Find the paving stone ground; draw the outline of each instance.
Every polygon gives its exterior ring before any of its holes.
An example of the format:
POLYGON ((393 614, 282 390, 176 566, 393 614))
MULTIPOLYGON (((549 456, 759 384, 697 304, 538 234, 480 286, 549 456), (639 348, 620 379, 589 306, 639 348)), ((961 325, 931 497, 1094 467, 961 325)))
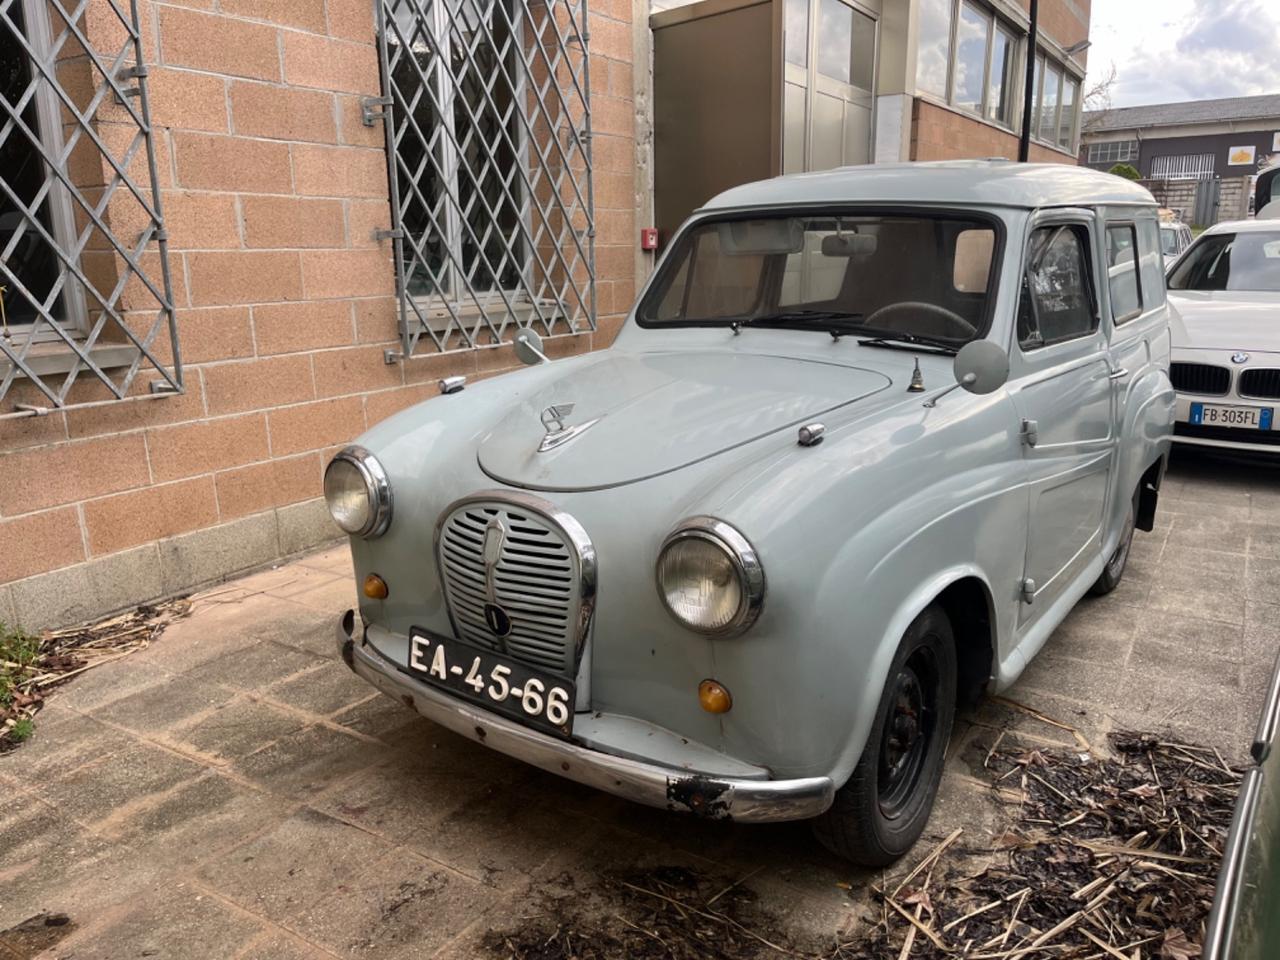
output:
MULTIPOLYGON (((355 597, 345 545, 209 591, 197 598, 194 612, 147 650, 90 672, 54 695, 32 741, 0 761, 0 931, 46 909, 69 914, 75 929, 44 956, 70 958, 294 958, 476 956, 483 931, 518 926, 537 890, 576 884, 581 891, 610 869, 676 864, 749 881, 765 907, 798 933, 828 937, 850 930, 871 877, 822 852, 803 824, 753 827, 701 823, 632 805, 529 768, 437 728, 355 678, 334 656, 334 619, 355 597)), ((1125 582, 1108 598, 1083 601, 1006 697, 1075 728, 1095 746, 1114 728, 1165 729, 1241 757, 1250 738, 1280 639, 1280 468, 1178 455, 1165 484, 1156 532, 1138 536, 1125 582)), ((1071 744, 1074 736, 1004 703, 986 701, 958 723, 939 801, 921 849, 962 825, 979 846, 1004 827, 967 744, 1003 728, 1034 742, 1071 744)))

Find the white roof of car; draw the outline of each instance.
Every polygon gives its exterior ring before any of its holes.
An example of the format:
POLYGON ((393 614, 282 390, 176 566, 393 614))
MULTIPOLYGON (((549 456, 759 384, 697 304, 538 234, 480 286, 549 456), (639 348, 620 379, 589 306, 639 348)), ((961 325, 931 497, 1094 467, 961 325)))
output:
POLYGON ((1154 198, 1144 187, 1109 173, 1073 165, 1017 163, 1005 160, 963 160, 953 161, 859 165, 825 171, 784 176, 732 188, 709 200, 704 209, 859 201, 956 204, 1032 208, 1051 206, 1091 206, 1103 204, 1139 204, 1155 207, 1154 198))
POLYGON ((1248 220, 1226 221, 1220 222, 1205 230, 1201 235, 1210 234, 1254 232, 1275 232, 1280 231, 1280 223, 1273 219, 1246 219, 1248 220))

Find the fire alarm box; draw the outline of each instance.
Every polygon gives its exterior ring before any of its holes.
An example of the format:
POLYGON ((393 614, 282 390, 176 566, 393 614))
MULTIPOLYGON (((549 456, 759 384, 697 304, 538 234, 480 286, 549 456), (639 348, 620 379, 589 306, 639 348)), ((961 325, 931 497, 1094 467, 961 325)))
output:
POLYGON ((657 250, 658 244, 658 229, 651 227, 641 228, 640 244, 642 250, 649 251, 657 250))

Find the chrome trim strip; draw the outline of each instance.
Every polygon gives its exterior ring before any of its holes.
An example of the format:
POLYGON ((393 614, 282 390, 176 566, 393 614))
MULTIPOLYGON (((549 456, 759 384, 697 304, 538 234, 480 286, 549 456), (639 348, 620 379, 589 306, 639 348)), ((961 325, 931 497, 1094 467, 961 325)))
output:
POLYGON ((1245 772, 1224 849, 1211 911, 1205 929, 1202 960, 1229 960, 1234 954, 1232 940, 1244 885, 1245 858, 1250 837, 1252 833, 1264 774, 1261 768, 1255 767, 1245 772))
POLYGON ((344 661, 356 673, 384 693, 408 705, 423 716, 467 738, 549 772, 638 803, 710 819, 730 819, 743 822, 773 822, 815 817, 831 807, 836 787, 828 776, 769 781, 719 778, 615 756, 559 740, 460 701, 405 674, 368 647, 353 638, 353 617, 349 613, 338 623, 337 642, 344 661))
POLYGON ((1277 734, 1280 730, 1280 654, 1278 654, 1273 670, 1266 699, 1251 748, 1251 755, 1258 765, 1266 761, 1274 744, 1277 734))
POLYGON ((363 529, 350 534, 367 539, 373 539, 385 533, 391 522, 393 505, 392 492, 386 472, 374 455, 365 447, 352 443, 335 455, 326 467, 326 474, 335 462, 340 460, 348 462, 357 468, 364 480, 370 501, 370 517, 363 529))
POLYGON ((676 528, 662 543, 655 566, 655 582, 662 605, 680 625, 704 635, 719 638, 733 637, 749 629, 760 616, 766 593, 766 579, 761 562, 751 543, 733 526, 715 517, 700 515, 687 518, 679 523, 676 528), (686 538, 699 538, 713 543, 726 552, 734 562, 745 602, 741 605, 735 618, 725 627, 715 631, 701 630, 684 622, 671 611, 661 585, 657 580, 657 567, 665 550, 674 543, 686 538))
MULTIPOLYGON (((442 510, 435 524, 433 546, 438 571, 442 576, 443 566, 440 549, 445 520, 459 509, 473 503, 490 502, 508 503, 537 514, 562 530, 577 555, 579 571, 579 609, 574 638, 575 645, 574 658, 575 671, 580 662, 593 620, 598 578, 596 552, 588 534, 578 521, 553 503, 539 497, 520 491, 496 489, 480 491, 455 500, 442 510)), ((451 606, 446 603, 455 636, 461 636, 451 606)), ((448 596, 442 580, 442 588, 448 596)))

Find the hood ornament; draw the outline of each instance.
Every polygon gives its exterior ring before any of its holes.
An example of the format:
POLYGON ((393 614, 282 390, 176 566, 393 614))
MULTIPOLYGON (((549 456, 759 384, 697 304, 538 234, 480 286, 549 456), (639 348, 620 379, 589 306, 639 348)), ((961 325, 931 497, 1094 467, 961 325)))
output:
POLYGON ((1242 364, 1247 362, 1250 358, 1248 353, 1242 352, 1237 352, 1232 354, 1231 361, 1236 364, 1242 364))
POLYGON ((600 418, 596 418, 581 424, 567 427, 564 421, 572 412, 576 405, 573 401, 549 406, 541 412, 540 419, 546 433, 539 445, 537 452, 544 453, 563 445, 585 431, 598 422, 600 418))

